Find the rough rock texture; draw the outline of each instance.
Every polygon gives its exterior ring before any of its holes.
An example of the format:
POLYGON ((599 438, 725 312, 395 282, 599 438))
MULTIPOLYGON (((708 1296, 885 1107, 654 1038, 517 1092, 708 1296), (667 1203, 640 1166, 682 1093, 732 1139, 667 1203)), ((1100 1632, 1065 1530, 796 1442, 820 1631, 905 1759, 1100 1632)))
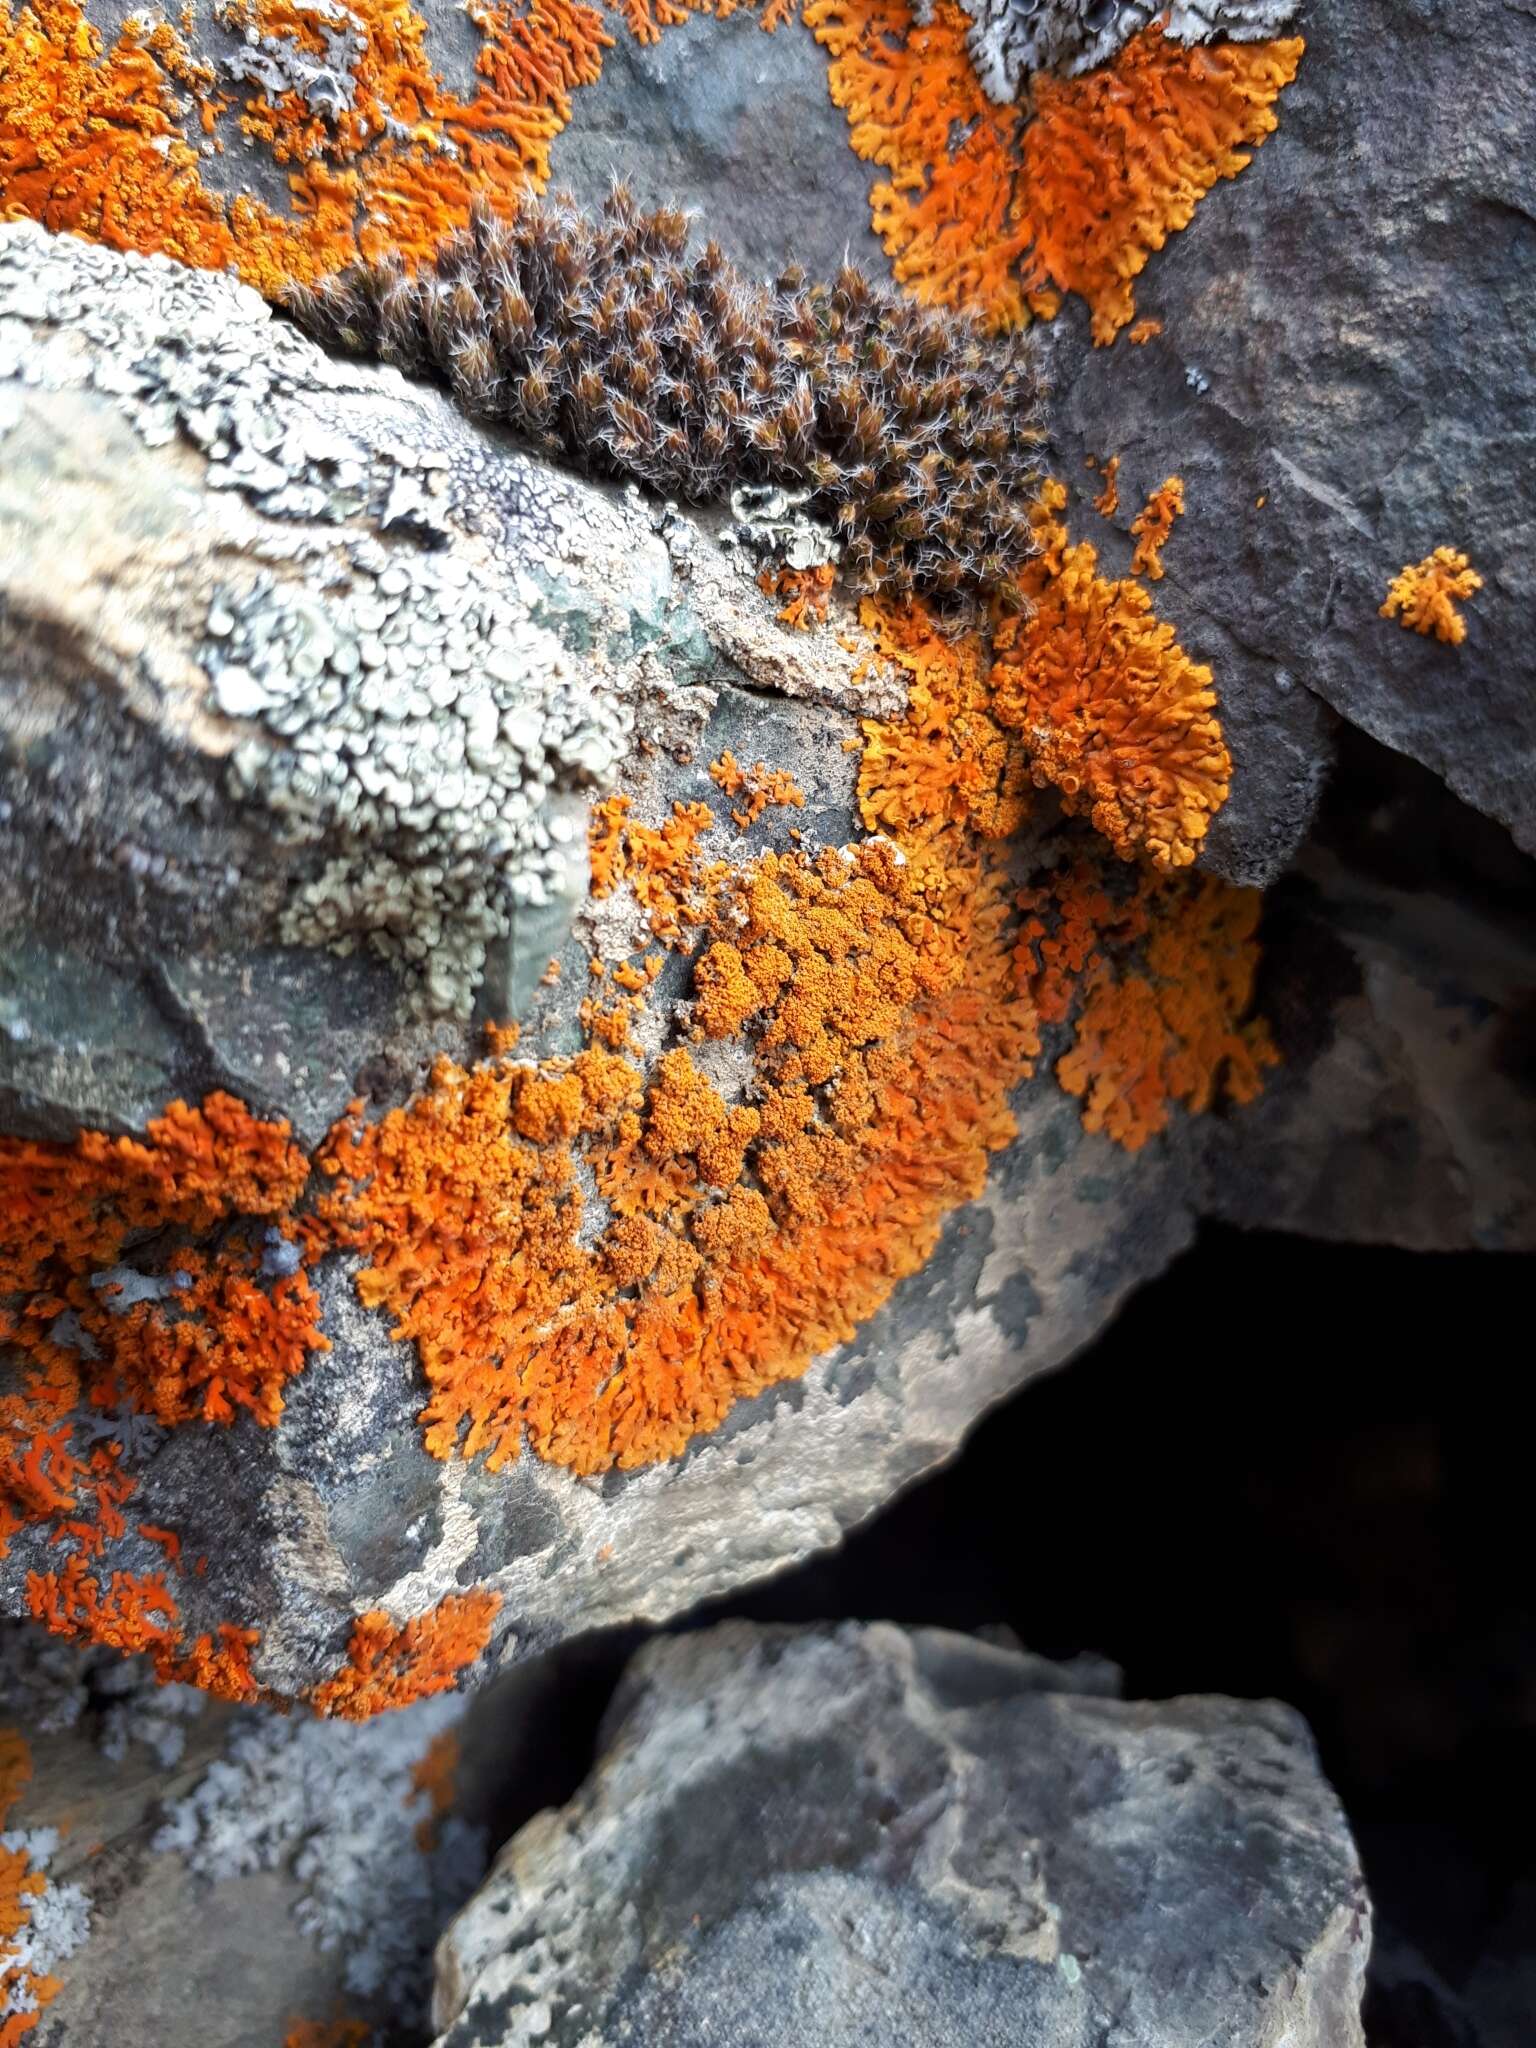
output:
POLYGON ((606 1750, 576 1800, 524 1827, 439 1946, 435 2010, 442 2048, 514 2048, 514 2044, 730 2043, 1037 2042, 1080 2048, 1112 2038, 1127 2048, 1356 2048, 1370 1920, 1353 1846, 1299 1716, 1275 1703, 1203 1698, 1123 1703, 1107 1666, 1067 1667, 939 1631, 853 1625, 796 1632, 729 1623, 707 1633, 654 1643, 635 1660, 605 1723, 606 1750))
MULTIPOLYGON (((1163 330, 1143 346, 1087 350, 1086 323, 1070 305, 1052 335, 1053 427, 1068 476, 1081 475, 1085 457, 1118 454, 1122 527, 1168 473, 1184 476, 1187 510, 1166 552, 1159 602, 1197 646, 1212 628, 1231 640, 1218 657, 1225 704, 1310 693, 1371 735, 1428 766, 1468 803, 1507 824, 1523 846, 1536 848, 1536 656, 1528 629, 1536 588, 1536 441, 1526 428, 1532 401, 1529 337, 1536 322, 1536 231, 1527 172, 1536 138, 1536 46, 1528 8, 1490 0, 1444 9, 1405 0, 1312 0, 1299 22, 1308 50, 1279 107, 1279 129, 1236 182, 1215 191, 1143 275, 1137 303, 1163 330), (1464 550, 1483 577, 1460 648, 1419 636, 1378 617, 1391 578, 1441 544, 1464 550)), ((1218 820, 1211 853, 1229 857, 1218 820)))
MULTIPOLYGON (((702 765, 725 749, 791 771, 809 799, 792 817, 813 846, 851 837, 856 718, 900 703, 887 669, 864 665, 855 623, 809 636, 784 629, 749 571, 698 524, 534 464, 391 373, 325 362, 228 281, 0 230, 3 468, 0 490, 0 725, 7 749, 0 826, 0 1099, 8 1132, 63 1138, 83 1124, 130 1133, 172 1097, 224 1086, 313 1143, 356 1090, 385 1106, 408 1095, 434 1047, 467 1057, 479 1040, 454 1018, 424 1022, 411 963, 283 943, 285 917, 337 848, 283 837, 260 775, 230 775, 239 748, 271 777, 288 737, 218 712, 229 668, 207 619, 241 579, 270 572, 301 611, 346 564, 381 585, 395 563, 467 564, 579 664, 585 690, 637 735, 623 778, 641 816, 718 794, 702 765), (291 475, 275 475, 260 407, 207 419, 211 334, 239 376, 264 378, 265 406, 299 422, 291 475), (124 361, 92 339, 128 300, 188 329, 181 350, 136 343, 124 361), (82 317, 69 327, 38 266, 70 269, 82 317), (398 530, 388 507, 422 475, 443 478, 398 530)), ((1127 1295, 1188 1243, 1201 1207, 1253 1221, 1307 1222, 1314 1183, 1366 1188, 1384 1123, 1427 1164, 1328 1227, 1427 1245, 1529 1241, 1528 1095, 1510 1063, 1481 1068, 1479 1047, 1518 1028, 1526 941, 1509 932, 1497 952, 1469 959, 1460 1011, 1425 1004, 1424 966, 1374 973, 1372 1004, 1358 1003, 1359 965, 1321 979, 1304 951, 1283 978, 1290 1064, 1271 1101, 1231 1118, 1184 1122, 1136 1157, 1087 1134, 1045 1059, 1017 1102, 1019 1133, 981 1200, 953 1213, 931 1262, 809 1376, 745 1403, 674 1463, 584 1481, 528 1456, 498 1473, 424 1452, 417 1355, 357 1300, 347 1260, 333 1256, 317 1273, 330 1348, 290 1383, 282 1423, 139 1432, 133 1520, 176 1531, 208 1572, 177 1581, 187 1636, 233 1618, 261 1627, 257 1678, 291 1694, 332 1673, 361 1609, 416 1615, 471 1583, 501 1594, 495 1653, 527 1653, 580 1628, 670 1615, 823 1547, 952 1450, 980 1412, 1088 1341, 1127 1295), (1448 1118, 1432 1073, 1447 1033, 1476 1079, 1477 1107, 1448 1118), (1353 1136, 1345 1173, 1334 1134, 1342 1117, 1353 1136)), ((573 1051, 589 950, 628 951, 632 913, 613 898, 582 913, 559 980, 526 1008, 524 1049, 573 1051)), ((502 1016, 542 974, 560 927, 519 923, 492 954, 481 1011, 502 1016)), ((1354 921, 1329 956, 1380 960, 1405 941, 1361 910, 1345 879, 1324 877, 1354 921)), ((39 1528, 15 1535, 0 1580, 9 1610, 57 1559, 39 1528)), ((700 843, 713 858, 789 843, 782 811, 737 834, 721 823, 700 843)), ((164 1559, 130 1530, 114 1561, 143 1573, 164 1559)), ((683 983, 670 968, 657 986, 663 1022, 683 983)), ((1426 912, 1392 913, 1409 936, 1426 912)))

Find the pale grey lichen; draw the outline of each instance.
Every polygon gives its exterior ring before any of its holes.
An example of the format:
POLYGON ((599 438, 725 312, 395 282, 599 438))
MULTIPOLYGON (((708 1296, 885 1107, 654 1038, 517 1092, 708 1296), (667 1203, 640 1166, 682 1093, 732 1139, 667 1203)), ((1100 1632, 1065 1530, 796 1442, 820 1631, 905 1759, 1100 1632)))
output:
POLYGON ((344 1952, 346 1989, 359 1997, 384 1999, 405 2026, 420 2020, 430 1978, 426 1959, 437 1937, 480 1880, 488 1856, 485 1832, 451 1815, 438 1819, 423 1842, 417 1833, 431 1806, 412 1773, 434 1739, 452 1727, 467 1703, 448 1694, 363 1723, 331 1722, 249 1708, 235 1717, 225 1749, 188 1796, 171 1804, 153 1847, 178 1853, 198 1876, 211 1883, 257 1871, 286 1870, 303 1886, 294 1918, 319 1948, 344 1952))
POLYGON ((184 1752, 187 1723, 202 1713, 208 1696, 196 1688, 179 1684, 159 1685, 148 1658, 123 1656, 100 1646, 62 1643, 25 1623, 0 1624, 0 1713, 31 1733, 54 1734, 87 1725, 100 1752, 114 1763, 122 1760, 134 1743, 149 1750, 163 1769, 172 1767, 184 1752))
POLYGON ((491 942, 507 937, 516 907, 580 900, 585 890, 585 808, 575 789, 607 780, 628 725, 582 678, 556 637, 505 595, 475 586, 469 564, 456 554, 390 553, 367 539, 352 545, 346 582, 333 584, 324 601, 260 572, 243 592, 215 592, 202 657, 219 708, 232 718, 256 719, 265 730, 231 757, 233 788, 277 814, 282 836, 331 850, 319 874, 299 888, 284 918, 284 937, 348 952, 360 941, 417 975, 424 1005, 432 1013, 468 1016, 491 942))
MULTIPOLYGON (((988 96, 999 104, 1016 101, 1034 73, 1042 70, 1076 76, 1110 60, 1131 38, 1160 16, 1168 39, 1189 44, 1216 39, 1261 40, 1278 34, 1294 17, 1300 0, 1171 0, 1069 0, 966 0, 966 10, 974 20, 966 41, 979 80, 988 96)), ((919 0, 918 19, 932 20, 931 0, 919 0)))
MULTIPOLYGON (((232 793, 270 818, 276 848, 298 848, 279 936, 345 953, 362 943, 403 971, 427 1014, 468 1017, 488 957, 521 921, 523 938, 553 930, 556 950, 586 889, 584 792, 607 781, 628 742, 633 717, 601 659, 577 665, 537 616, 548 579, 585 546, 578 512, 531 463, 498 449, 496 505, 504 546, 495 551, 457 517, 457 491, 484 493, 484 462, 451 421, 444 446, 408 445, 425 413, 397 373, 336 364, 234 280, 122 254, 20 224, 0 228, 0 381, 93 389, 121 408, 147 446, 190 441, 204 456, 206 486, 235 493, 279 530, 255 525, 235 550, 248 567, 210 592, 198 656, 210 710, 255 729, 228 757, 232 793)), ((504 1015, 530 974, 526 943, 486 1004, 504 1015)))

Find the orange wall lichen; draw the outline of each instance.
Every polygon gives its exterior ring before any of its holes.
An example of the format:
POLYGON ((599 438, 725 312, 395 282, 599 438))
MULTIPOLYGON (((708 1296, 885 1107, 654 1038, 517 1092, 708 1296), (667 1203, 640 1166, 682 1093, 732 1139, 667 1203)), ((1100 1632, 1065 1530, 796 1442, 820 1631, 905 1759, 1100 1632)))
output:
POLYGON ((197 1110, 177 1101, 150 1123, 144 1142, 87 1131, 69 1145, 0 1137, 0 1331, 35 1362, 61 1411, 79 1397, 81 1354, 91 1356, 90 1395, 102 1407, 126 1401, 167 1425, 190 1419, 227 1422, 242 1408, 269 1425, 281 1411, 283 1385, 326 1340, 320 1332, 318 1301, 303 1269, 270 1278, 263 1272, 264 1228, 289 1214, 308 1177, 309 1163, 283 1122, 262 1122, 231 1096, 214 1094, 197 1110), (111 1275, 120 1262, 151 1289, 147 1297, 118 1305, 124 1281, 111 1275), (76 1327, 69 1345, 56 1341, 53 1326, 68 1313, 76 1327), (215 1234, 212 1252, 198 1243, 215 1234))
POLYGON ((1160 581, 1165 573, 1161 557, 1175 520, 1185 511, 1184 488, 1181 477, 1171 475, 1149 496, 1143 508, 1131 522, 1130 530, 1136 541, 1131 564, 1133 574, 1143 575, 1150 581, 1160 581))
POLYGON ((460 1595, 447 1595, 426 1613, 397 1625, 384 1610, 373 1610, 356 1617, 345 1666, 310 1695, 311 1705, 322 1715, 359 1721, 454 1688, 461 1674, 484 1653, 501 1600, 494 1592, 479 1590, 460 1595))
POLYGON ((1455 646, 1466 640, 1467 622, 1456 608, 1456 600, 1466 600, 1483 587, 1483 580, 1464 552, 1443 545, 1415 565, 1405 566, 1390 584, 1379 614, 1382 618, 1397 618, 1402 627, 1455 646))
MULTIPOLYGON (((573 92, 596 81, 610 37, 600 12, 575 0, 482 0, 467 10, 481 38, 473 97, 462 99, 446 86, 427 53, 425 20, 404 0, 354 0, 347 17, 364 33, 351 107, 321 117, 297 93, 223 92, 169 24, 146 28, 131 18, 110 41, 88 21, 77 0, 0 0, 0 203, 8 217, 28 216, 140 254, 160 251, 198 267, 233 268, 266 294, 391 248, 420 259, 466 219, 476 195, 508 208, 549 181, 549 145, 571 117, 573 92), (204 137, 220 152, 257 144, 287 173, 292 211, 280 215, 250 195, 227 198, 205 183, 200 152, 204 137), (187 139, 185 107, 190 100, 197 140, 187 139)), ((229 24, 278 45, 319 50, 314 14, 297 0, 244 0, 229 8, 229 24)))
POLYGON ((1174 1104, 1200 1115, 1222 1099, 1245 1104, 1261 1091, 1264 1073, 1279 1057, 1265 1023, 1252 1017, 1261 895, 1207 875, 1141 875, 1131 889, 1116 888, 1089 862, 1061 868, 1018 898, 1025 916, 1015 946, 1015 973, 1046 1021, 1074 1023, 1074 1042, 1054 1069, 1065 1090, 1082 1100, 1084 1125, 1134 1152, 1168 1126, 1174 1104))
POLYGON ((897 276, 923 303, 969 309, 1000 329, 1054 313, 1068 291, 1088 302, 1095 341, 1106 342, 1134 318, 1133 283, 1151 255, 1188 222, 1210 187, 1244 169, 1253 147, 1277 126, 1272 104, 1295 74, 1303 46, 1300 39, 1209 46, 1174 44, 1154 24, 1129 41, 1110 63, 1077 79, 1038 74, 1027 104, 996 106, 982 91, 965 48, 970 19, 953 0, 937 0, 923 23, 904 0, 809 0, 803 17, 830 54, 831 97, 847 113, 854 152, 891 174, 871 190, 872 217, 897 276))
POLYGON ((1134 580, 1102 577, 1090 542, 1071 543, 1062 517, 1067 493, 1054 481, 1043 492, 1037 521, 1043 552, 1021 581, 1030 606, 999 626, 993 675, 993 712, 999 723, 1023 735, 1037 786, 1055 785, 1068 815, 1085 815, 1123 859, 1142 858, 1160 869, 1188 866, 1230 789, 1231 761, 1222 737, 1211 670, 1187 656, 1170 625, 1158 619, 1150 595, 1134 580))

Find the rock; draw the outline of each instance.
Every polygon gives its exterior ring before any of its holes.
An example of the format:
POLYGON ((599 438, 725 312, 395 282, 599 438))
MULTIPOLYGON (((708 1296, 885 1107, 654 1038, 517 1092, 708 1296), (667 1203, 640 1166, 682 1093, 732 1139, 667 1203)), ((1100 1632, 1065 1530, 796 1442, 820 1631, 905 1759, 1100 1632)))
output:
MULTIPOLYGON (((1051 419, 1066 476, 1081 476, 1084 458, 1118 454, 1122 527, 1170 472, 1184 477, 1187 511, 1169 548, 1158 601, 1223 675, 1223 698, 1239 715, 1309 693, 1351 723, 1441 775, 1458 795, 1536 849, 1536 667, 1527 625, 1536 595, 1536 448, 1508 425, 1530 414, 1530 333, 1536 321, 1536 240, 1525 168, 1536 140, 1536 59, 1526 11, 1495 0, 1473 0, 1451 11, 1387 0, 1309 0, 1298 22, 1308 45, 1295 82, 1281 98, 1278 129, 1235 183, 1218 188, 1143 275, 1137 301, 1163 331, 1141 347, 1086 348, 1086 320, 1069 304, 1050 337, 1057 396, 1051 419), (1465 551, 1483 577, 1460 648, 1408 632, 1378 616, 1391 578, 1442 544, 1465 551)), ((1233 874, 1255 879, 1255 848, 1238 848, 1218 820, 1211 851, 1233 874)), ((1239 761, 1258 762, 1272 744, 1263 723, 1228 727, 1239 761)))
MULTIPOLYGON (((415 1099, 434 1055, 471 1063, 484 1019, 523 1004, 521 1056, 540 1061, 576 1052, 591 957, 664 961, 629 1050, 644 1074, 693 1030, 688 962, 660 945, 627 891, 573 907, 574 819, 619 766, 634 817, 660 823, 677 803, 715 807, 698 852, 732 875, 768 854, 857 843, 854 758, 864 718, 900 715, 905 685, 845 608, 825 632, 792 632, 709 516, 693 520, 535 461, 392 372, 327 361, 231 281, 12 227, 0 231, 0 332, 11 368, 0 497, 0 729, 8 752, 0 834, 0 1098, 9 1140, 144 1131, 170 1097, 222 1089, 314 1151, 355 1096, 375 1119, 415 1099), (450 642, 461 626, 444 590, 476 591, 487 675, 509 677, 491 768, 537 794, 506 844, 465 815, 451 875, 437 835, 464 791, 442 734, 479 746, 479 695, 457 683, 406 749, 363 656, 378 631, 450 642), (704 764, 728 752, 792 776, 805 802, 736 824, 704 764), (219 711, 231 666, 256 676, 299 715, 219 711), (411 785, 360 817, 354 762, 411 785), (407 524, 391 519, 402 478, 434 480, 407 524), (526 995, 556 945, 560 979, 526 995), (412 796, 453 788, 416 823, 412 796)), ((254 1633, 248 1687, 291 1698, 356 1670, 359 1618, 382 1612, 403 1635, 396 1650, 446 1684, 591 1627, 665 1618, 823 1548, 952 1451, 987 1407, 1070 1356, 1189 1241, 1201 1212, 1304 1226, 1332 1187, 1326 1228, 1429 1245, 1530 1241, 1516 1149, 1528 1098, 1506 1051, 1519 1027, 1525 935, 1466 943, 1460 1008, 1426 1003, 1425 959, 1460 915, 1453 890, 1438 914, 1330 866, 1279 989, 1287 1064, 1265 1098, 1224 1118, 1184 1118, 1135 1155, 1088 1131, 1054 1069, 1067 1037, 1056 1026, 1010 1108, 1018 1132, 978 1196, 958 1177, 910 1265, 808 1373, 717 1408, 679 1455, 581 1459, 536 1436, 514 1463, 455 1455, 465 1408, 426 1447, 423 1354, 358 1287, 356 1256, 313 1231, 324 1175, 295 1208, 116 1247, 51 1339, 86 1366, 141 1316, 173 1331, 194 1278, 180 1248, 248 1264, 302 1315, 290 1372, 269 1340, 236 1350, 249 1414, 203 1423, 196 1391, 78 1412, 76 1444, 104 1445, 133 1504, 103 1566, 152 1591, 170 1561, 174 1622, 157 1623, 167 1673, 230 1627, 254 1633), (1416 1175, 1376 1173, 1384 1129, 1424 1163, 1416 1175)), ((0 1572, 4 1606, 115 1639, 123 1628, 68 1590, 51 1531, 68 1500, 28 1479, 0 1572)), ((1084 844, 1043 804, 1009 850, 1021 877, 1084 844)), ((728 1039, 699 1050, 712 1100, 741 1102, 753 1053, 728 1039)), ((16 1153, 22 1214, 35 1171, 16 1153)))
POLYGON ((1276 1703, 1204 1698, 1132 1703, 1081 1688, 1077 1671, 936 1630, 849 1624, 798 1631, 732 1624, 651 1644, 634 1661, 609 1714, 599 1763, 574 1800, 523 1828, 439 1945, 434 2009, 441 2048, 511 2048, 522 2043, 692 2043, 1041 2042, 1076 2048, 1098 2041, 1346 2048, 1357 2043, 1370 1920, 1353 1844, 1300 1717, 1276 1703))

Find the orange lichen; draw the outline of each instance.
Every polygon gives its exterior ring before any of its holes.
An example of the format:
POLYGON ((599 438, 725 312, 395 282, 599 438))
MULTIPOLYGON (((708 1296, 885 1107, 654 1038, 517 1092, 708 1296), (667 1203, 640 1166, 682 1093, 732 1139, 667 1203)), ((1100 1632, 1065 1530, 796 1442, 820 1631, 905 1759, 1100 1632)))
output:
POLYGON ((1252 1018, 1260 892, 1233 887, 1213 876, 1142 876, 1131 891, 1113 889, 1091 864, 1077 862, 1019 897, 1025 916, 1015 947, 1015 973, 1047 1021, 1060 1022, 1075 1013, 1075 1039, 1054 1070, 1064 1089, 1083 1100, 1083 1124, 1135 1152, 1168 1125, 1173 1104, 1201 1114, 1220 1099, 1248 1103, 1262 1090, 1264 1070, 1279 1060, 1265 1023, 1252 1018))
POLYGON ((0 1337, 17 1343, 68 1407, 79 1386, 81 1352, 92 1358, 90 1397, 105 1406, 125 1399, 167 1425, 190 1419, 229 1422, 240 1407, 268 1425, 281 1413, 283 1386, 326 1341, 319 1329, 318 1299, 303 1269, 271 1279, 263 1273, 263 1226, 289 1215, 308 1177, 309 1165, 284 1122, 262 1122, 229 1095, 213 1094, 197 1110, 177 1101, 149 1124, 144 1142, 86 1130, 71 1144, 0 1138, 0 1337), (68 1314, 77 1326, 70 1348, 56 1340, 55 1325, 68 1314), (212 1256, 188 1242, 216 1231, 220 1241, 212 1256), (125 1272, 145 1295, 121 1303, 125 1272))
POLYGON ((426 1091, 406 1109, 336 1134, 323 1159, 337 1186, 322 1206, 329 1226, 368 1260, 357 1281, 363 1302, 389 1309, 397 1336, 414 1339, 431 1392, 423 1417, 429 1450, 508 1461, 526 1440, 540 1456, 586 1472, 673 1456, 742 1396, 803 1371, 813 1357, 846 1337, 931 1250, 948 1209, 980 1192, 987 1156, 1012 1134, 1007 1096, 1036 1049, 1032 1012, 1012 986, 1001 881, 976 851, 938 886, 882 841, 819 855, 771 854, 711 880, 703 907, 707 942, 695 976, 695 1027, 703 1040, 746 1037, 752 1053, 753 1100, 729 1103, 683 1047, 664 1054, 651 1077, 596 1049, 571 1060, 462 1070, 441 1060, 426 1091), (610 1219, 587 1228, 586 1166, 610 1219), (525 1111, 559 1094, 560 1115, 525 1111))
POLYGON ((1483 580, 1464 552, 1441 545, 1416 565, 1406 566, 1391 582, 1379 616, 1398 619, 1402 627, 1455 646, 1466 640, 1467 622, 1456 608, 1456 600, 1466 600, 1483 587, 1483 580))
POLYGON ((1119 507, 1118 474, 1121 458, 1113 455, 1105 463, 1103 473, 1104 480, 1102 492, 1093 500, 1095 510, 1106 520, 1113 518, 1119 507))
POLYGON ((316 1711, 325 1716, 360 1720, 454 1688, 463 1672, 484 1653, 501 1596, 484 1589, 445 1596, 429 1611, 398 1625, 385 1610, 372 1610, 355 1618, 346 1662, 333 1678, 316 1688, 309 1697, 316 1711))
POLYGON ((1185 509, 1183 480, 1175 475, 1167 478, 1148 498, 1143 508, 1132 521, 1130 530, 1136 541, 1131 566, 1133 574, 1143 575, 1150 581, 1160 581, 1165 573, 1160 554, 1170 535, 1174 521, 1185 509))
POLYGON ((257 1631, 227 1625, 186 1642, 177 1605, 162 1574, 139 1575, 116 1570, 104 1583, 90 1574, 82 1554, 69 1555, 59 1571, 29 1573, 26 1584, 28 1612, 52 1633, 75 1640, 91 1642, 127 1655, 148 1655, 160 1683, 190 1683, 226 1700, 253 1701, 264 1696, 250 1670, 250 1654, 258 1640, 257 1631))
POLYGON ((1148 317, 1138 320, 1128 330, 1126 338, 1128 343, 1135 346, 1141 346, 1162 333, 1162 323, 1160 319, 1148 317))
POLYGON ((1165 39, 1157 23, 1130 39, 1111 62, 1077 79, 1037 74, 1027 105, 994 106, 981 89, 964 46, 971 21, 954 0, 937 0, 922 23, 905 0, 810 0, 803 17, 831 56, 829 84, 833 101, 847 113, 854 152, 891 174, 871 190, 872 218, 899 280, 924 303, 968 308, 1000 328, 1053 314, 1068 291, 1088 302, 1095 341, 1106 342, 1134 318, 1133 283, 1152 253, 1187 224, 1207 190, 1246 167, 1249 151, 1277 126, 1272 104, 1294 76, 1303 46, 1300 39, 1187 46, 1165 39))
MULTIPOLYGON (((462 100, 445 85, 426 52, 426 21, 403 0, 353 0, 347 22, 362 32, 349 105, 321 116, 297 92, 221 96, 172 27, 129 18, 109 44, 73 0, 0 0, 0 195, 5 211, 143 253, 162 251, 194 266, 228 268, 267 293, 388 248, 423 257, 464 220, 479 193, 508 208, 548 182, 550 144, 571 116, 573 91, 596 80, 610 37, 597 10, 570 0, 470 5, 470 17, 481 37, 475 94, 462 100), (293 211, 280 215, 248 195, 229 199, 204 183, 199 152, 183 131, 185 96, 190 96, 197 127, 222 149, 227 128, 245 143, 259 143, 288 174, 293 211)), ((225 25, 270 42, 323 52, 315 10, 299 0, 230 0, 225 25)))
POLYGON ((1186 656, 1171 626, 1158 620, 1148 593, 1132 580, 1103 578, 1091 543, 1070 543, 1064 523, 1065 490, 1050 482, 1042 495, 1039 518, 1043 552, 1022 579, 1031 609, 1002 618, 996 634, 991 707, 999 724, 1024 735, 1036 786, 1055 785, 1067 814, 1084 814, 1123 858, 1142 858, 1163 869, 1188 865, 1230 786, 1231 762, 1221 735, 1210 669, 1186 656))
POLYGON ((792 775, 783 770, 771 770, 760 760, 750 769, 742 768, 728 749, 708 767, 711 778, 727 797, 742 796, 742 804, 732 809, 732 820, 743 831, 756 822, 767 808, 774 807, 804 808, 805 796, 792 775))
POLYGON ((374 2031, 362 2020, 340 2017, 326 2022, 300 2019, 292 2021, 284 2035, 283 2048, 367 2048, 374 2031))
POLYGON ((440 1823, 452 1809, 456 1796, 456 1778, 460 1760, 460 1743, 454 1730, 448 1728, 435 1736, 422 1756, 412 1767, 410 1789, 405 1798, 409 1806, 424 1797, 428 1808, 417 1825, 416 1838, 419 1847, 427 1852, 434 1846, 440 1823))
POLYGON ((696 848, 700 835, 714 824, 713 812, 705 804, 674 802, 670 816, 657 828, 630 819, 631 799, 621 793, 599 801, 593 808, 589 840, 592 893, 599 898, 609 895, 619 883, 627 880, 646 916, 653 934, 669 947, 682 948, 688 943, 685 927, 697 927, 704 917, 701 891, 707 884, 709 871, 701 869, 696 848))
POLYGON ((766 595, 780 597, 787 600, 777 613, 778 619, 794 630, 808 630, 826 622, 830 598, 836 575, 835 565, 829 562, 805 568, 763 568, 757 582, 766 595))

